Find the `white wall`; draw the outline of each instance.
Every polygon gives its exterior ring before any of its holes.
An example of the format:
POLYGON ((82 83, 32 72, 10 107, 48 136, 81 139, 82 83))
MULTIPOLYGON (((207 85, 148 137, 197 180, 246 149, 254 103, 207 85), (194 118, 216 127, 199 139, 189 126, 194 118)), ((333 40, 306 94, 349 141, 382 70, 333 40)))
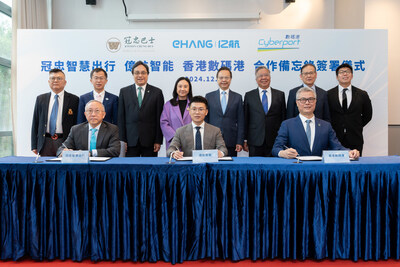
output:
POLYGON ((140 14, 163 13, 220 13, 261 12, 261 21, 193 22, 140 22, 130 23, 126 20, 122 1, 110 0, 97 0, 97 6, 87 6, 85 0, 53 0, 53 17, 52 28, 57 29, 172 29, 185 29, 189 28, 198 29, 274 29, 301 29, 305 28, 316 29, 320 28, 325 29, 334 27, 334 0, 299 0, 291 4, 286 4, 284 0, 202 0, 150 0, 146 1, 132 0, 125 0, 129 13, 140 14))

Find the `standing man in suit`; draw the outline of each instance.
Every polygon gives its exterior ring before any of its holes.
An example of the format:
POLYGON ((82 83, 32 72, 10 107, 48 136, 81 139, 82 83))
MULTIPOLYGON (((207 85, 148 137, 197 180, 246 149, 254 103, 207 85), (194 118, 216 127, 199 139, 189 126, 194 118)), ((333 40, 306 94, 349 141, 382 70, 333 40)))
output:
POLYGON ((317 74, 315 66, 312 64, 306 64, 302 66, 300 74, 300 78, 303 82, 303 85, 297 87, 290 90, 287 103, 287 119, 295 117, 299 114, 299 111, 296 102, 296 94, 299 89, 303 87, 307 87, 315 91, 318 99, 316 105, 315 111, 314 113, 317 118, 322 119, 329 122, 330 120, 329 106, 328 103, 327 92, 314 84, 317 78, 317 74))
POLYGON ((336 77, 339 83, 339 85, 333 88, 328 91, 328 98, 330 110, 332 127, 333 127, 340 142, 346 147, 359 150, 362 155, 362 152, 364 140, 363 139, 363 128, 372 118, 372 104, 367 92, 351 85, 351 83, 353 76, 353 68, 348 64, 341 64, 336 70, 336 77))
POLYGON ((270 76, 270 71, 265 66, 261 66, 256 69, 255 74, 258 88, 250 91, 245 94, 244 102, 245 120, 245 135, 244 150, 249 152, 249 156, 259 156, 270 157, 272 148, 279 129, 282 122, 286 117, 286 106, 284 93, 280 90, 272 89, 270 86, 271 77, 270 76))
POLYGON ((192 156, 192 150, 199 150, 218 149, 218 157, 222 157, 228 153, 220 129, 205 122, 205 118, 208 112, 208 104, 206 98, 200 96, 196 96, 190 101, 189 112, 193 122, 182 127, 178 128, 172 141, 167 151, 168 158, 173 152, 172 156, 174 159, 178 159, 184 156, 192 156))
POLYGON ((63 71, 58 69, 53 69, 49 71, 49 78, 48 83, 52 91, 38 96, 36 100, 32 122, 31 135, 31 149, 35 154, 39 154, 42 156, 55 156, 58 148, 66 138, 68 135, 72 126, 76 124, 79 99, 78 97, 65 91, 64 88, 67 82, 63 71))
POLYGON ((120 143, 118 135, 118 127, 115 125, 102 120, 106 117, 105 107, 101 102, 96 100, 90 100, 85 107, 85 114, 87 121, 72 127, 69 135, 65 142, 60 146, 57 152, 57 156, 62 155, 62 152, 68 150, 89 150, 92 157, 117 157, 120 152, 120 143))
MULTIPOLYGON (((304 156, 322 156, 323 150, 348 150, 340 144, 330 123, 315 117, 313 112, 314 112, 316 106, 317 98, 315 91, 307 87, 303 87, 296 92, 296 101, 299 111, 299 115, 294 118, 289 119, 283 122, 281 126, 272 151, 273 156, 277 156, 285 158, 294 158, 299 155, 304 156)), ((359 151, 353 150, 349 152, 349 157, 354 158, 359 158, 359 151)))
POLYGON ((239 94, 230 90, 230 85, 232 78, 232 73, 230 69, 226 67, 221 67, 218 71, 216 76, 219 87, 220 88, 205 95, 208 102, 208 114, 205 121, 221 129, 223 138, 227 147, 229 156, 236 157, 238 152, 239 152, 243 149, 244 133, 244 117, 242 96, 239 94))
POLYGON ((92 83, 94 90, 90 92, 80 96, 77 123, 81 123, 87 121, 85 115, 85 106, 89 101, 94 99, 100 101, 104 105, 106 114, 104 121, 112 123, 116 125, 117 124, 118 108, 118 97, 115 95, 105 91, 105 86, 108 81, 108 74, 104 69, 100 68, 96 68, 91 71, 90 76, 90 82, 92 83))
POLYGON ((118 123, 120 139, 127 143, 127 149, 126 156, 131 157, 156 157, 162 143, 163 137, 160 125, 160 118, 164 103, 164 98, 161 89, 147 83, 149 72, 149 67, 141 61, 137 61, 132 68, 132 72, 135 83, 120 90, 118 109, 118 123))

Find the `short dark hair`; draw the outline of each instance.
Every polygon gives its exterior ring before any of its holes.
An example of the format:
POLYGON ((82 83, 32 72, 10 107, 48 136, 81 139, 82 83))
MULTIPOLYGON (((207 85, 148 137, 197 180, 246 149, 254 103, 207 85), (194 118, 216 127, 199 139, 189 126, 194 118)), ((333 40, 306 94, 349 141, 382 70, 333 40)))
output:
POLYGON ((174 106, 178 105, 178 101, 176 99, 178 98, 177 87, 179 82, 183 80, 187 81, 189 85, 189 90, 187 98, 189 102, 191 100, 193 96, 192 93, 192 86, 190 80, 186 77, 181 77, 179 78, 178 78, 175 84, 173 92, 173 97, 170 101, 173 106, 174 106))
POLYGON ((230 69, 231 68, 229 68, 225 66, 221 67, 217 72, 216 76, 218 79, 218 76, 219 72, 224 70, 229 71, 230 75, 230 78, 232 78, 232 73, 230 69))
POLYGON ((255 71, 255 75, 257 76, 257 74, 260 70, 264 69, 268 71, 270 75, 270 70, 265 66, 258 66, 255 71))
POLYGON ((203 103, 205 104, 207 109, 208 109, 208 102, 206 98, 202 96, 194 96, 191 100, 189 107, 191 107, 192 103, 203 103))
POLYGON ((49 71, 49 75, 53 73, 60 73, 61 72, 65 77, 65 73, 60 69, 58 69, 54 68, 56 69, 52 69, 49 71))
POLYGON ((146 68, 148 75, 149 73, 149 68, 147 64, 146 64, 142 61, 136 61, 134 65, 132 67, 132 71, 131 69, 132 74, 134 73, 134 69, 139 66, 142 65, 146 68))
POLYGON ((304 68, 308 66, 309 66, 313 67, 316 72, 316 68, 314 64, 308 63, 306 64, 304 64, 301 68, 301 73, 302 73, 304 68))
POLYGON ((350 69, 352 74, 353 74, 353 70, 352 66, 347 63, 345 63, 341 64, 341 65, 337 67, 336 72, 336 76, 338 76, 339 70, 342 68, 348 68, 350 69))
POLYGON ((103 72, 105 75, 106 79, 108 78, 108 74, 107 73, 104 69, 100 68, 96 68, 92 70, 90 74, 90 76, 91 80, 94 73, 103 72))

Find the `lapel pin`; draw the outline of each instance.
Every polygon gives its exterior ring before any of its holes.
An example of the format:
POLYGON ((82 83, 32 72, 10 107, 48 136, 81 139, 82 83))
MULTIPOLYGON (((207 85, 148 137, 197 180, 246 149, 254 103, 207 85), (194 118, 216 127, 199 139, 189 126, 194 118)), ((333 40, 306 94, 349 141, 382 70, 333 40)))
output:
POLYGON ((68 111, 68 115, 73 115, 73 113, 72 109, 69 109, 68 111))

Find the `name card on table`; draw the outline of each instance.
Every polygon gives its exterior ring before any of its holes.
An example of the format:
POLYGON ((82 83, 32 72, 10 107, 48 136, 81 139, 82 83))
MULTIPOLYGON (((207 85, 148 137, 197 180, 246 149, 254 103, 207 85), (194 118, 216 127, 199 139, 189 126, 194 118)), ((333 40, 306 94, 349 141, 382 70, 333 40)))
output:
POLYGON ((89 151, 63 151, 62 156, 62 163, 88 163, 89 161, 89 151))
POLYGON ((326 163, 345 163, 350 162, 349 155, 349 151, 345 150, 331 150, 329 151, 323 151, 323 162, 326 163))
POLYGON ((201 163, 218 162, 218 150, 214 149, 216 150, 193 150, 192 153, 193 159, 193 163, 201 163))

